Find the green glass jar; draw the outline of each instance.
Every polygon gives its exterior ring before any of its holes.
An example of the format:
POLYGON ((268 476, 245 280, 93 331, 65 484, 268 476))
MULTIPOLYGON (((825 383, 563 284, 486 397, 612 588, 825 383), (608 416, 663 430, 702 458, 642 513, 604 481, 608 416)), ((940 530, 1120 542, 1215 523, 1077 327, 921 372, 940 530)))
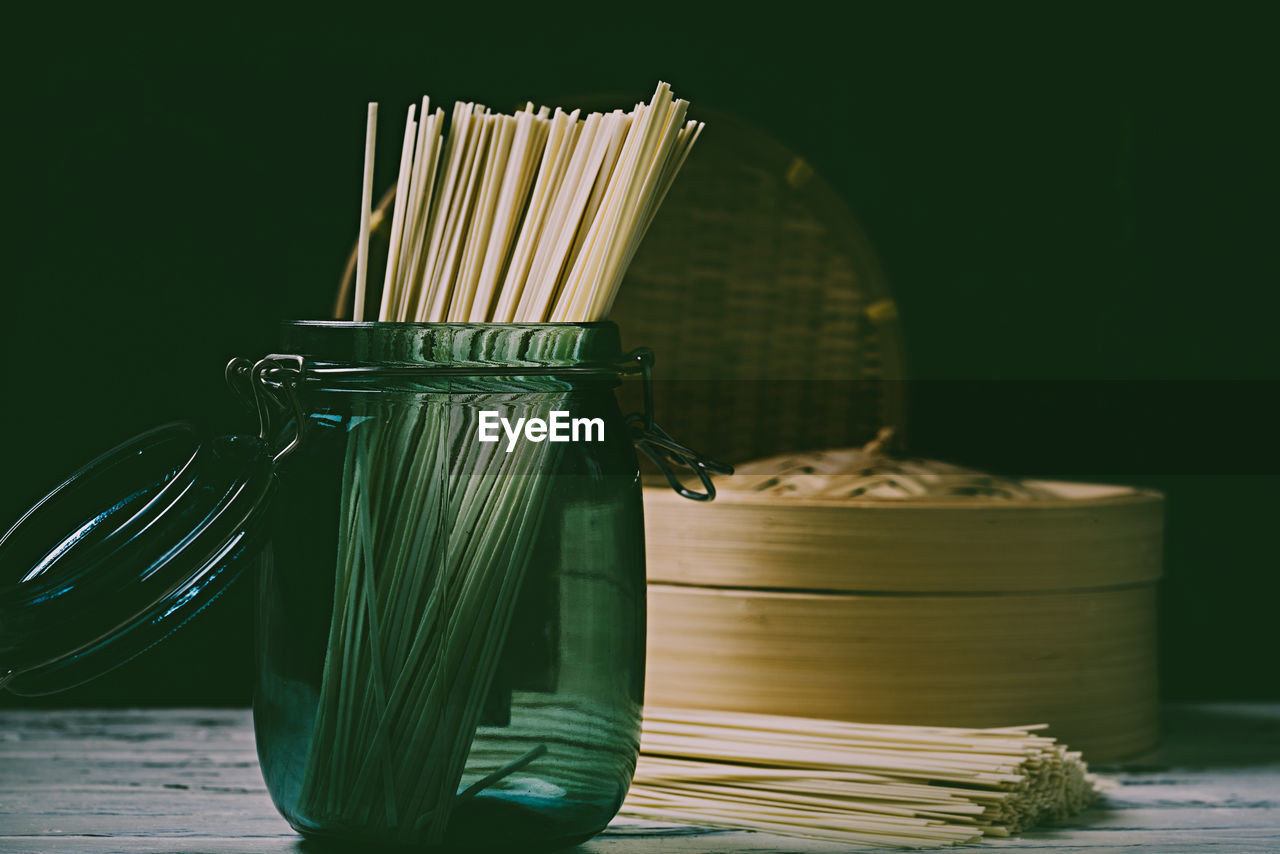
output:
POLYGON ((622 352, 613 324, 376 324, 295 322, 284 325, 283 350, 300 358, 293 376, 282 356, 259 373, 264 394, 298 413, 284 428, 268 548, 261 553, 258 677, 254 716, 260 760, 269 791, 281 813, 303 834, 362 842, 470 848, 569 846, 600 831, 616 813, 629 786, 638 750, 644 667, 644 550, 640 485, 631 434, 614 398, 622 352))
POLYGON ((179 630, 252 567, 260 584, 255 722, 260 761, 270 794, 289 823, 308 836, 417 849, 547 849, 574 844, 600 831, 617 812, 629 785, 638 751, 644 667, 645 581, 642 506, 635 448, 644 451, 682 495, 706 501, 715 495, 708 473, 728 470, 675 442, 653 422, 648 350, 622 355, 614 324, 431 324, 289 322, 284 325, 284 355, 232 360, 226 378, 258 413, 258 434, 205 438, 188 423, 165 424, 113 448, 64 480, 0 537, 0 687, 25 696, 56 692, 105 674, 179 630), (613 394, 625 370, 644 374, 645 413, 622 417, 613 394), (674 474, 679 465, 696 472, 704 491, 686 488, 674 474))

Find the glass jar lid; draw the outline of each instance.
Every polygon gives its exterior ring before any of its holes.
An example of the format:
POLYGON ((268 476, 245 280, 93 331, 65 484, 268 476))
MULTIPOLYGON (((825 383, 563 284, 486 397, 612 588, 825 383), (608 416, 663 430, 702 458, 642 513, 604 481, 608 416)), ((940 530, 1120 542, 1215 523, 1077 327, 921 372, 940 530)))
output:
POLYGON ((171 423, 143 433, 96 458, 47 494, 0 538, 0 683, 18 695, 41 695, 70 688, 117 667, 161 640, 216 598, 249 562, 238 558, 259 550, 265 512, 274 488, 272 455, 266 442, 254 436, 227 436, 204 442, 188 423, 171 423))

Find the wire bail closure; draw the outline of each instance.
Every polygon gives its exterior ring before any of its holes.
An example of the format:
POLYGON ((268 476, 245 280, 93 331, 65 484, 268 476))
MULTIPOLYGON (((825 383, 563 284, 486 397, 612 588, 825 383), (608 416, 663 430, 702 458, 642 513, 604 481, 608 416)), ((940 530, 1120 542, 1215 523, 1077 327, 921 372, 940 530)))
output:
MULTIPOLYGON (((496 368, 409 366, 329 366, 318 368, 308 366, 302 356, 291 354, 271 354, 255 362, 243 357, 233 358, 225 368, 225 377, 230 389, 257 415, 259 438, 271 442, 273 407, 292 414, 296 426, 292 437, 274 456, 273 463, 278 463, 301 446, 307 420, 297 396, 298 387, 310 374, 349 377, 405 373, 460 374, 516 373, 525 374, 567 374, 598 373, 600 369, 566 367, 552 368, 512 367, 496 368)), ((652 371, 655 355, 651 349, 642 346, 623 356, 617 367, 623 373, 639 373, 642 379, 643 412, 628 414, 624 420, 632 432, 632 444, 657 466, 672 489, 685 498, 697 501, 711 501, 717 495, 711 474, 732 475, 733 467, 701 454, 676 441, 655 422, 652 371), (688 488, 679 479, 675 467, 687 468, 699 478, 703 492, 688 488)))
POLYGON ((271 442, 271 403, 294 415, 295 431, 289 442, 274 455, 272 462, 276 465, 301 445, 306 425, 306 418, 297 397, 297 388, 305 373, 306 368, 303 356, 288 354, 271 354, 254 363, 243 357, 233 358, 227 365, 224 372, 226 382, 236 396, 257 414, 258 422, 258 436, 265 442, 271 442), (247 383, 248 391, 242 388, 247 383))
POLYGON ((622 366, 624 372, 640 372, 642 380, 643 411, 626 416, 626 423, 633 429, 633 445, 659 468, 671 488, 684 498, 697 501, 712 501, 717 493, 710 474, 730 475, 734 472, 731 466, 699 453, 676 441, 655 422, 652 371, 655 355, 650 348, 640 346, 623 357, 622 366), (674 470, 675 465, 687 468, 696 474, 704 491, 698 492, 687 487, 682 483, 674 470))

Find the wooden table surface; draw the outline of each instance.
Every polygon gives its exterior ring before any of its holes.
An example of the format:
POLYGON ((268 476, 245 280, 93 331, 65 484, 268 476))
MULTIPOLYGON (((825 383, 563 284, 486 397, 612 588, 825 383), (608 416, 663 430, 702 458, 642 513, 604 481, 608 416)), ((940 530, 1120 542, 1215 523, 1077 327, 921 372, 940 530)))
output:
MULTIPOLYGON (((309 851, 271 805, 258 768, 249 711, 181 709, 124 711, 0 711, 0 852, 102 854, 141 852, 233 852, 240 854, 309 851)), ((1164 746, 1140 761, 1100 770, 1116 784, 1099 804, 1066 826, 1043 828, 1013 840, 996 840, 980 846, 1001 851, 1058 851, 1253 852, 1280 851, 1280 704, 1175 705, 1164 709, 1164 746)), ((647 823, 618 819, 602 835, 575 850, 576 854, 692 854, 703 852, 810 852, 851 850, 839 845, 750 833, 647 823)))

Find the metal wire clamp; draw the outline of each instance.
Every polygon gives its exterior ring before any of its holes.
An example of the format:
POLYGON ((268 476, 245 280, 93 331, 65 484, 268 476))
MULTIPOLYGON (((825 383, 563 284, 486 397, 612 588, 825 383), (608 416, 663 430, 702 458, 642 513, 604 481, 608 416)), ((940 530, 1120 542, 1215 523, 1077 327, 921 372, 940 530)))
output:
POLYGON ((623 372, 630 373, 640 372, 642 380, 643 412, 626 415, 626 422, 633 432, 632 442, 662 473, 670 487, 684 498, 697 501, 711 501, 717 494, 711 474, 730 475, 734 472, 731 466, 699 453, 676 441, 655 422, 652 368, 655 358, 653 351, 645 346, 634 350, 623 357, 621 364, 623 372), (685 486, 676 474, 675 467, 685 467, 696 474, 704 492, 696 491, 685 486))
POLYGON ((296 425, 292 438, 273 456, 273 463, 278 463, 301 445, 307 420, 297 397, 298 385, 304 375, 305 365, 302 356, 287 354, 271 354, 255 363, 243 357, 234 358, 226 366, 224 375, 228 385, 237 396, 257 414, 259 438, 266 442, 272 441, 271 404, 292 414, 296 425))

